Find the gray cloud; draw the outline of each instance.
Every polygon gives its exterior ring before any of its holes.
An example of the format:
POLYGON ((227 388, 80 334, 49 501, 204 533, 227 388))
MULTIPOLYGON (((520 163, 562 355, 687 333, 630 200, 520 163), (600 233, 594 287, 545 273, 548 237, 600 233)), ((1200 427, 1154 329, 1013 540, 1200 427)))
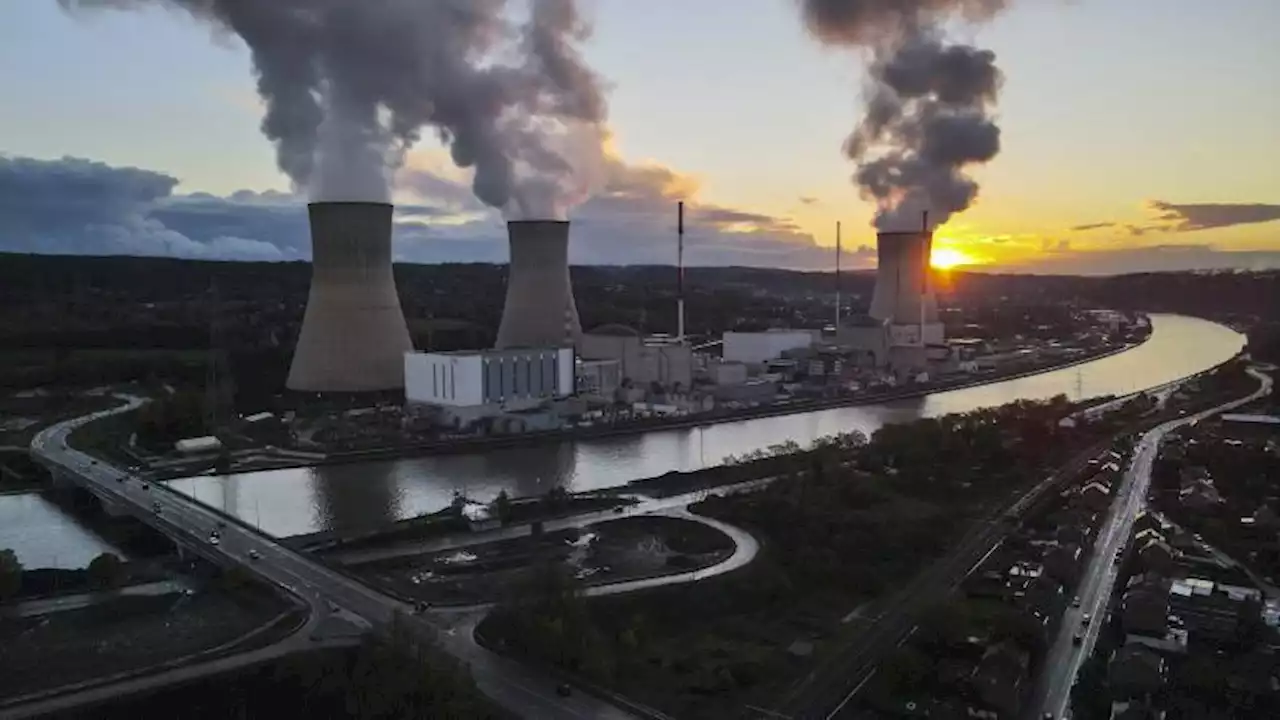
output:
POLYGON ((1280 251, 1227 251, 1209 244, 1168 244, 1156 246, 1095 251, 1070 251, 1069 245, 1061 252, 1022 263, 971 267, 973 271, 999 273, 1086 275, 1114 275, 1145 272, 1162 272, 1204 270, 1263 270, 1280 268, 1280 251))
POLYGON ((820 202, 817 197, 807 196, 802 196, 798 198, 800 204, 809 206, 818 204, 820 202))
MULTIPOLYGON (((224 197, 206 193, 172 194, 179 180, 164 173, 73 158, 46 160, 0 156, 0 250, 49 254, 127 254, 239 260, 296 260, 310 257, 305 200, 290 193, 240 191, 224 197)), ((746 265, 808 269, 831 267, 835 255, 787 219, 696 201, 696 187, 689 179, 666 167, 647 165, 635 167, 613 159, 607 167, 604 189, 575 212, 572 262, 588 264, 672 263, 675 259, 675 201, 686 199, 686 261, 691 265, 746 265)), ((397 205, 395 248, 397 259, 412 262, 504 262, 507 256, 505 226, 500 214, 478 202, 466 184, 419 170, 402 171, 399 186, 416 200, 397 205)), ((874 258, 874 250, 866 246, 846 254, 851 266, 874 258)))
POLYGON ((1111 222, 1096 222, 1073 226, 1068 229, 1074 232, 1084 232, 1097 229, 1102 229, 1115 227, 1117 223, 1111 222))
POLYGON ((1131 237, 1139 237, 1152 233, 1179 233, 1224 228, 1239 225, 1266 223, 1280 220, 1280 204, 1258 203, 1194 203, 1182 204, 1150 199, 1145 206, 1153 216, 1152 222, 1142 224, 1113 222, 1099 222, 1080 225, 1069 228, 1074 232, 1082 232, 1100 229, 1116 229, 1131 237))
POLYGON ((1171 224, 1170 230, 1177 232, 1188 232, 1249 224, 1265 223, 1280 220, 1280 204, 1254 203, 1202 203, 1180 204, 1154 200, 1148 203, 1148 207, 1157 215, 1157 220, 1171 224))

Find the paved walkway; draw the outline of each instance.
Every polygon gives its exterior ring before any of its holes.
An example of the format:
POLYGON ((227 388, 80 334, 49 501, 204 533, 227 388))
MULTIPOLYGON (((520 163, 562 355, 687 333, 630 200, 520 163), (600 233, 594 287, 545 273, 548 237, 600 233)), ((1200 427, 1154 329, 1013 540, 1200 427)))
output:
POLYGON ((187 589, 187 585, 180 581, 161 581, 130 586, 115 590, 81 593, 41 599, 28 600, 4 607, 2 611, 5 616, 20 618, 32 617, 70 611, 110 602, 126 597, 149 597, 180 593, 187 589))

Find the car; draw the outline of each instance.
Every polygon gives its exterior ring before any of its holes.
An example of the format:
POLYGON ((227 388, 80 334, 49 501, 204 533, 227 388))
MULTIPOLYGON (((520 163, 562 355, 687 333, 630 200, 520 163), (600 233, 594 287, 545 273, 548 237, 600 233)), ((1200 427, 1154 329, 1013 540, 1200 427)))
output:
POLYGON ((564 697, 572 696, 572 689, 570 685, 566 683, 562 683, 556 686, 556 691, 557 695, 564 697))
POLYGON ((209 543, 214 546, 218 546, 220 544, 220 540, 219 536, 215 534, 211 534, 209 538, 209 543))
POLYGON ((1081 599, 1077 596, 1073 598, 1071 605, 1072 608, 1077 608, 1081 607, 1081 599))
POLYGON ((121 484, 125 483, 126 479, 124 476, 118 476, 117 478, 117 482, 121 484))
POLYGON ((1042 716, 1042 720, 1055 720, 1055 715, 1051 712, 1045 712, 1042 716))
POLYGON ((1080 633, 1076 633, 1073 637, 1072 641, 1073 645, 1078 646, 1082 645, 1083 641, 1083 635, 1080 633))
POLYGON ((1091 614, 1086 612, 1082 617, 1082 625, 1087 626, 1091 621, 1091 614))
POLYGON ((255 549, 250 549, 248 553, 249 558, 254 561, 259 560, 261 556, 259 552, 255 549))
POLYGON ((149 484, 144 482, 141 486, 144 491, 148 491, 150 490, 150 486, 149 484))
POLYGON ((152 511, 156 514, 160 514, 162 510, 160 504, 156 501, 152 506, 152 511))
POLYGON ((1117 555, 1114 559, 1114 564, 1119 566, 1122 562, 1123 558, 1121 555, 1117 555))
POLYGON ((621 505, 613 507, 612 512, 616 514, 620 514, 624 512, 625 507, 621 505))

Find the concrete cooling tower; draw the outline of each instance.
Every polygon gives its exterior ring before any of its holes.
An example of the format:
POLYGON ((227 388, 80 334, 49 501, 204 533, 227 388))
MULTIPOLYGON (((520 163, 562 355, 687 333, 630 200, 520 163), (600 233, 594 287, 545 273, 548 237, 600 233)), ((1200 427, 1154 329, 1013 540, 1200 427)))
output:
POLYGON ((897 324, 938 323, 937 307, 929 261, 932 243, 932 232, 880 232, 877 239, 878 267, 870 314, 875 319, 897 324))
POLYGON ((943 344, 945 331, 939 319, 930 260, 933 233, 926 231, 914 232, 880 232, 877 238, 878 264, 877 277, 869 315, 888 326, 889 364, 901 368, 923 368, 926 364, 926 346, 943 344))
POLYGON ((361 392, 390 390, 404 387, 404 354, 413 349, 395 286, 391 262, 392 204, 367 202, 319 202, 308 205, 312 244, 312 280, 303 322, 286 385, 291 390, 314 392, 361 392))
POLYGON ((496 349, 526 347, 562 347, 576 345, 581 336, 581 328, 572 289, 568 265, 569 222, 546 220, 509 221, 510 262, 504 310, 497 336, 496 349))

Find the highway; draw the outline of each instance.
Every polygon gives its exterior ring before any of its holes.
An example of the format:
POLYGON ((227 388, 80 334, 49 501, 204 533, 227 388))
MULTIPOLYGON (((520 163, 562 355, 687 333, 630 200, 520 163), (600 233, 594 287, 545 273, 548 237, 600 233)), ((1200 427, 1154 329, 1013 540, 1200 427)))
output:
POLYGON ((1081 603, 1079 608, 1068 608, 1063 616, 1059 633, 1047 655, 1042 675, 1033 693, 1028 718, 1040 718, 1048 714, 1055 718, 1065 717, 1070 703, 1071 690, 1081 665, 1091 653, 1105 618, 1119 568, 1113 559, 1128 543, 1134 522, 1146 504, 1152 468, 1165 435, 1178 428, 1253 401, 1271 392, 1272 379, 1255 368, 1247 371, 1261 383, 1259 389, 1250 395, 1199 413, 1165 423, 1144 434, 1136 445, 1130 465, 1122 480, 1094 547, 1076 594, 1081 603), (1074 636, 1079 632, 1083 635, 1081 645, 1074 644, 1074 636), (1083 625, 1083 616, 1087 613, 1093 618, 1089 625, 1083 625))
MULTIPOLYGON (((32 454, 49 466, 75 475, 105 501, 124 508, 184 544, 200 548, 202 554, 244 565, 275 585, 292 593, 311 608, 311 617, 303 629, 313 642, 325 640, 316 634, 326 618, 335 615, 357 625, 386 628, 397 615, 402 617, 410 631, 434 640, 455 657, 468 664, 480 690, 503 707, 521 717, 557 719, 596 718, 607 720, 636 717, 615 705, 582 692, 564 698, 556 692, 557 681, 544 672, 486 651, 475 642, 471 632, 483 615, 484 607, 436 611, 416 617, 408 604, 374 590, 278 543, 254 528, 157 483, 146 483, 119 469, 69 447, 68 438, 75 428, 110 415, 135 409, 146 401, 135 396, 120 396, 127 402, 122 406, 54 425, 38 434, 31 445, 32 454), (218 528, 221 538, 216 546, 208 541, 212 531, 218 528)), ((698 518, 729 533, 738 545, 732 556, 721 563, 698 571, 592 587, 585 592, 590 595, 604 595, 694 581, 736 569, 753 559, 759 546, 750 534, 716 521, 698 518)), ((29 717, 106 698, 124 689, 123 685, 99 685, 14 707, 3 717, 29 717)), ((287 642, 242 655, 221 658, 204 666, 230 667, 276 657, 306 645, 301 632, 287 642)), ((198 667, 185 667, 166 674, 128 680, 130 690, 157 686, 200 671, 198 667)), ((650 508, 674 514, 685 512, 664 500, 650 508)))

